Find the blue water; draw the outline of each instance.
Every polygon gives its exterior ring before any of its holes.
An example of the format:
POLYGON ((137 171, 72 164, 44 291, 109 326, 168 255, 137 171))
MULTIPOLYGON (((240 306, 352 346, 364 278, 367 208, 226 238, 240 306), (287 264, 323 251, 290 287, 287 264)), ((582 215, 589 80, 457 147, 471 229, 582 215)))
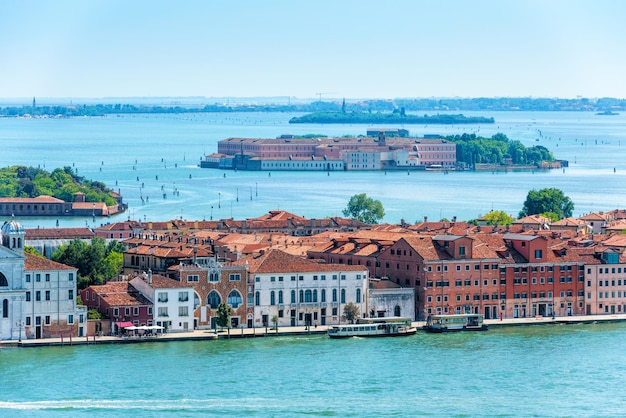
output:
POLYGON ((13 416, 67 415, 140 416, 172 415, 179 416, 229 415, 238 416, 492 416, 622 416, 626 408, 626 399, 623 395, 626 330, 626 324, 531 326, 491 330, 485 333, 465 333, 438 335, 421 333, 407 338, 330 340, 326 336, 280 337, 233 340, 0 350, 0 415, 13 416))
MULTIPOLYGON (((282 209, 307 217, 341 216, 350 196, 364 192, 382 202, 386 213, 384 222, 397 223, 402 219, 410 223, 424 219, 435 220, 457 216, 459 220, 473 219, 493 209, 517 215, 530 189, 553 187, 561 189, 575 204, 574 215, 624 207, 623 186, 626 175, 626 115, 606 117, 576 112, 499 112, 485 115, 497 119, 494 125, 470 126, 406 126, 412 135, 477 133, 488 137, 499 131, 529 146, 540 144, 550 149, 558 159, 570 160, 570 167, 564 170, 498 173, 487 172, 425 173, 387 172, 300 173, 224 171, 198 168, 199 161, 206 154, 217 151, 217 141, 229 137, 250 137, 271 138, 286 133, 300 134, 317 133, 329 135, 364 134, 366 125, 289 125, 288 121, 294 114, 268 113, 111 116, 102 118, 52 119, 0 119, 0 166, 20 164, 44 167, 50 171, 57 167, 71 166, 86 178, 103 181, 110 187, 120 191, 130 206, 130 211, 107 221, 120 221, 129 218, 152 221, 182 218, 187 220, 256 217, 275 209, 282 209)), ((87 218, 61 218, 60 226, 96 226, 106 221, 87 218)), ((57 219, 20 219, 26 227, 53 226, 57 219)))
MULTIPOLYGON (((263 338, 242 340, 24 349, 0 348, 0 416, 162 416, 392 416, 622 416, 626 408, 622 387, 626 373, 626 324, 521 327, 451 335, 420 334, 408 338, 331 340, 323 336, 263 338)), ((110 222, 130 218, 145 220, 242 218, 255 217, 274 209, 284 209, 309 217, 340 216, 351 194, 364 192, 384 203, 387 222, 448 218, 471 219, 492 209, 518 213, 530 188, 558 187, 576 203, 575 214, 625 207, 623 196, 626 171, 626 116, 600 117, 585 113, 514 112, 493 114, 497 124, 482 126, 407 126, 412 134, 476 132, 487 137, 499 131, 528 145, 545 144, 558 158, 571 161, 566 170, 507 173, 381 173, 377 172, 303 173, 226 172, 197 168, 203 155, 217 151, 217 141, 229 137, 273 137, 286 133, 320 133, 329 135, 364 134, 366 125, 321 126, 287 125, 291 114, 159 115, 65 119, 0 119, 0 165, 32 165, 50 169, 73 165, 78 174, 119 189, 130 206, 128 213, 111 218, 110 222), (141 197, 150 199, 142 206, 141 197)), ((21 218, 24 227, 53 226, 56 219, 21 218)), ((61 218, 59 226, 94 225, 91 218, 61 218)))

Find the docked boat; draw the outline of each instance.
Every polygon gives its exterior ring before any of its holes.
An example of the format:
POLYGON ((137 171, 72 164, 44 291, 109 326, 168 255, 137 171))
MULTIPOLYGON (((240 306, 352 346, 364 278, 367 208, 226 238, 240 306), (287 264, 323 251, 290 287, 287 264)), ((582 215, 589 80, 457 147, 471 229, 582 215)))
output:
POLYGON ((333 338, 366 337, 408 336, 415 334, 417 330, 412 325, 412 320, 409 318, 395 317, 388 317, 384 318, 360 318, 356 324, 336 325, 329 327, 328 332, 328 337, 333 338))
POLYGON ((425 329, 430 332, 437 333, 461 331, 485 331, 489 328, 484 322, 484 316, 481 314, 452 314, 450 315, 433 315, 429 317, 425 326, 425 329))

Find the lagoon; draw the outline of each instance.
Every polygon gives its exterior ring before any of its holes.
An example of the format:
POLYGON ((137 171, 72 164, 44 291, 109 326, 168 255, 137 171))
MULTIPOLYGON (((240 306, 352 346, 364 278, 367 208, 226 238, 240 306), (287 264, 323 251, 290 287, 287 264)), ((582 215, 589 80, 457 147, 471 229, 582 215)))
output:
POLYGON ((419 334, 404 338, 330 340, 327 336, 272 337, 248 339, 34 348, 4 348, 0 350, 0 414, 14 416, 137 416, 216 416, 355 416, 621 416, 626 407, 622 392, 626 337, 626 323, 555 325, 496 328, 484 333, 419 334))
MULTIPOLYGON (((541 326, 492 329, 488 332, 441 335, 422 334, 400 339, 366 339, 330 340, 324 336, 288 337, 119 345, 0 349, 0 414, 10 416, 134 416, 210 416, 214 415, 283 416, 613 416, 623 414, 626 404, 621 392, 625 362, 626 324, 541 326)), ((182 218, 187 220, 255 217, 277 208, 308 217, 340 216, 351 194, 364 192, 384 203, 387 222, 448 218, 472 219, 492 209, 517 214, 530 188, 558 187, 575 202, 575 216, 592 211, 624 208, 626 117, 563 112, 494 112, 496 124, 483 126, 410 126, 411 135, 471 133, 488 136, 501 132, 528 145, 542 144, 571 165, 564 170, 501 173, 463 172, 388 173, 376 172, 306 173, 225 172, 197 167, 204 154, 215 152, 219 140, 229 137, 274 137, 284 133, 342 135, 364 133, 366 126, 334 125, 288 125, 293 114, 272 113, 164 115, 137 115, 66 119, 0 119, 0 165, 7 166, 17 164, 39 166, 48 170, 69 165, 87 178, 101 181, 121 192, 130 206, 129 212, 107 219, 59 218, 59 226, 97 226, 101 223, 132 219, 158 221, 182 218)), ((19 218, 25 228, 53 227, 57 219, 19 218)))
MULTIPOLYGON (((274 137, 286 133, 298 134, 317 133, 328 135, 364 134, 367 125, 289 125, 290 113, 252 113, 157 115, 124 115, 95 118, 47 119, 0 118, 0 165, 5 166, 17 164, 38 166, 51 171, 57 167, 72 166, 83 177, 104 182, 110 187, 121 192, 131 208, 128 212, 108 219, 60 218, 59 226, 92 226, 129 219, 159 221, 184 218, 188 220, 257 217, 277 208, 311 218, 340 215, 351 195, 364 192, 382 202, 386 213, 383 222, 398 223, 402 219, 408 222, 456 217, 460 220, 473 219, 493 209, 517 215, 529 190, 550 187, 559 188, 574 201, 576 216, 594 211, 624 208, 623 186, 626 176, 626 115, 606 117, 580 112, 496 112, 492 114, 464 112, 467 116, 480 115, 494 118, 497 123, 484 125, 407 126, 412 135, 476 133, 487 137, 500 132, 529 146, 537 144, 545 146, 559 159, 569 160, 570 166, 564 170, 509 172, 411 172, 341 172, 325 173, 224 171, 198 168, 200 158, 217 150, 217 141, 229 137, 274 137)), ((53 227, 57 219, 43 218, 20 218, 26 228, 53 227)))

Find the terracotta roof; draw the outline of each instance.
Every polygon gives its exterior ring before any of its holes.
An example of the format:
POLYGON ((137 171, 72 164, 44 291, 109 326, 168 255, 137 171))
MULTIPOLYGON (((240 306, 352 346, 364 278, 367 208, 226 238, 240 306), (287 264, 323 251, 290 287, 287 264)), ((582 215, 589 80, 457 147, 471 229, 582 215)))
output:
POLYGON ((47 271, 70 270, 77 270, 76 268, 60 263, 47 259, 47 258, 28 253, 24 253, 25 257, 24 269, 27 271, 47 271))
POLYGON ((337 264, 322 264, 297 256, 291 255, 279 250, 274 249, 258 257, 247 258, 239 261, 245 263, 247 260, 250 273, 288 273, 309 272, 354 271, 362 271, 367 270, 365 266, 337 264))
POLYGON ((106 284, 97 286, 95 285, 90 286, 84 291, 90 291, 97 294, 111 306, 136 306, 151 305, 153 304, 126 281, 121 282, 107 282, 106 284))
POLYGON ((372 289, 388 289, 401 288, 402 286, 389 280, 370 280, 370 285, 372 289))
POLYGON ((46 239, 72 239, 76 238, 81 239, 90 239, 95 237, 95 233, 88 228, 37 228, 33 229, 25 229, 25 240, 46 239))
MULTIPOLYGON (((193 285, 185 283, 172 279, 166 277, 158 274, 153 274, 151 287, 156 289, 175 288, 193 288, 193 285)), ((147 275, 138 275, 132 278, 135 279, 141 279, 147 283, 148 279, 147 275)))
POLYGON ((65 203, 63 200, 55 198, 51 196, 42 195, 34 198, 0 198, 0 203, 65 203))

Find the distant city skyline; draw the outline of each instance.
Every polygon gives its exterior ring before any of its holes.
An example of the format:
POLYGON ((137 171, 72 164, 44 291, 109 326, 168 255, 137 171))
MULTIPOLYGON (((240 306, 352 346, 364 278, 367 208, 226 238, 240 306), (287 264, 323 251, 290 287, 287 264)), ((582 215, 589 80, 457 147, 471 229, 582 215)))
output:
POLYGON ((457 1, 421 1, 401 0, 390 2, 363 0, 298 2, 280 1, 184 2, 99 0, 90 1, 60 0, 53 2, 3 3, 0 15, 0 58, 0 98, 56 98, 247 97, 285 97, 306 99, 434 97, 605 97, 626 98, 626 84, 621 73, 626 66, 626 28, 622 22, 626 12, 626 2, 615 0, 583 1, 497 0, 457 1))

